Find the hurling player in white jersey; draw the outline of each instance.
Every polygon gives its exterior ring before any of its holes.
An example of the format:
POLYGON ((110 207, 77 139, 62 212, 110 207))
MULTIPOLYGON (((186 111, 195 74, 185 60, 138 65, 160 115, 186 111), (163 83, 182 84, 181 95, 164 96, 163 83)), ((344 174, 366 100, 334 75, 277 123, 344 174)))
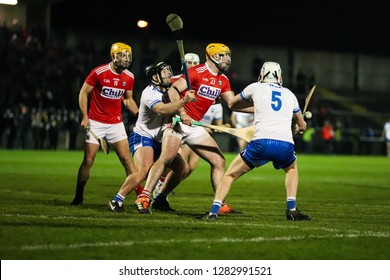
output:
POLYGON ((82 115, 81 126, 86 130, 84 154, 83 160, 79 168, 78 173, 75 196, 71 204, 74 205, 82 205, 85 186, 89 178, 91 169, 97 153, 99 149, 99 143, 91 134, 88 130, 89 127, 100 139, 104 138, 111 144, 124 168, 127 176, 136 170, 130 156, 130 152, 127 141, 127 134, 122 119, 122 104, 124 103, 127 109, 135 116, 138 112, 138 108, 133 98, 134 74, 127 69, 130 65, 132 61, 132 50, 130 46, 120 42, 111 45, 110 53, 112 62, 95 67, 90 73, 83 84, 79 94, 79 105, 82 115), (88 107, 88 101, 90 97, 90 102, 88 107))
MULTIPOLYGON (((214 139, 203 127, 197 126, 192 126, 192 121, 200 121, 207 111, 217 98, 221 97, 224 102, 228 103, 234 96, 228 77, 223 72, 228 70, 231 63, 231 51, 225 44, 219 43, 211 43, 205 48, 206 62, 193 67, 188 70, 191 89, 196 92, 197 101, 185 104, 183 108, 179 109, 180 116, 182 121, 165 129, 162 144, 162 151, 160 157, 153 165, 150 170, 142 193, 135 202, 138 206, 143 208, 145 213, 149 210, 150 193, 153 189, 169 163, 176 155, 182 143, 186 143, 196 154, 209 163, 211 170, 211 184, 214 192, 225 171, 225 159, 217 143, 214 139)), ((187 90, 187 85, 184 73, 180 78, 173 83, 168 92, 171 102, 174 102, 183 97, 187 90)), ((232 214, 238 212, 231 208, 228 204, 224 204, 221 208, 220 214, 232 214)), ((175 186, 169 182, 165 185, 165 190, 168 194, 175 186)), ((250 112, 247 108, 242 110, 250 112)))
POLYGON ((229 108, 233 110, 247 106, 251 106, 255 116, 255 129, 253 140, 235 158, 230 164, 218 185, 214 200, 209 212, 201 218, 207 219, 216 220, 222 203, 227 195, 233 182, 244 174, 255 168, 263 165, 272 162, 275 169, 283 169, 285 172, 285 184, 287 200, 286 205, 286 218, 289 220, 310 220, 310 216, 301 213, 296 206, 296 200, 298 185, 298 168, 294 145, 293 134, 291 129, 293 116, 296 121, 295 132, 303 133, 306 128, 306 122, 305 122, 296 97, 290 90, 282 86, 282 72, 279 64, 275 62, 265 62, 261 68, 258 81, 249 85, 239 94, 234 97, 229 104, 229 108), (243 100, 252 101, 252 105, 244 105, 243 100))
MULTIPOLYGON (((157 62, 146 67, 145 72, 150 84, 143 90, 140 101, 139 110, 139 115, 132 133, 130 134, 128 143, 132 154, 137 171, 128 175, 118 192, 108 204, 108 209, 115 212, 122 212, 124 200, 128 194, 138 186, 141 182, 145 180, 149 170, 153 163, 159 157, 161 150, 161 141, 164 127, 172 118, 172 114, 175 114, 179 108, 183 107, 186 103, 196 100, 194 91, 188 91, 185 97, 175 102, 168 102, 169 98, 167 92, 171 84, 172 71, 171 66, 163 62, 157 62)), ((173 170, 172 180, 176 180, 180 182, 183 175, 188 172, 188 166, 181 156, 176 156, 169 167, 173 170)))
MULTIPOLYGON (((171 169, 166 169, 156 185, 153 192, 154 200, 151 205, 153 209, 164 211, 172 211, 173 209, 165 202, 168 201, 164 198, 170 193, 165 192, 162 187, 171 169), (161 192, 160 198, 156 196, 161 192)), ((214 103, 209 109, 204 116, 201 121, 202 123, 209 124, 215 123, 215 125, 223 125, 223 109, 222 104, 218 103, 214 103)), ((201 158, 186 144, 180 146, 179 152, 184 159, 188 162, 189 166, 189 173, 184 177, 188 177, 191 174, 198 164, 201 158)), ((194 53, 186 53, 185 58, 186 64, 188 69, 199 64, 200 63, 200 59, 198 55, 194 53)))

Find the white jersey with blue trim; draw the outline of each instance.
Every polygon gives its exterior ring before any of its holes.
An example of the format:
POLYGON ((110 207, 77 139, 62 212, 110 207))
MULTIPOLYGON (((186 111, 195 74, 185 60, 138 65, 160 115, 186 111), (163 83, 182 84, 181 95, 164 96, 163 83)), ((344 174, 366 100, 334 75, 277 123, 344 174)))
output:
POLYGON ((139 110, 139 115, 134 128, 133 131, 139 134, 153 139, 161 142, 163 131, 165 126, 169 121, 170 116, 164 117, 154 112, 153 108, 157 103, 162 102, 163 94, 159 89, 154 86, 150 85, 143 90, 140 101, 139 110))
POLYGON ((202 123, 207 124, 212 124, 214 120, 219 120, 223 118, 223 109, 222 104, 218 103, 216 104, 212 104, 208 110, 203 117, 201 121, 202 123))
POLYGON ((247 86, 240 94, 242 99, 252 100, 254 104, 255 130, 253 139, 272 139, 290 142, 294 144, 291 126, 293 114, 300 111, 299 103, 295 95, 288 89, 273 83, 264 83, 256 82, 247 86))

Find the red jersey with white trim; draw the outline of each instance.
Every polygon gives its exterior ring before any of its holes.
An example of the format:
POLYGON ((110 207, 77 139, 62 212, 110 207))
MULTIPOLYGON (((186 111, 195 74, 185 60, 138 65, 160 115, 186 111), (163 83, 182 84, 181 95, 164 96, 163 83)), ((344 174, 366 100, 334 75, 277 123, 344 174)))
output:
POLYGON ((88 115, 89 118, 96 121, 107 124, 114 124, 122 122, 122 101, 124 93, 129 90, 132 91, 134 84, 134 77, 133 73, 126 69, 120 74, 116 73, 111 69, 109 64, 104 64, 93 69, 85 81, 88 85, 93 86, 91 94, 91 100, 88 115))
MULTIPOLYGON (((220 95, 226 92, 231 91, 231 87, 230 82, 228 78, 225 74, 220 73, 216 74, 212 73, 206 64, 200 64, 195 66, 188 69, 188 72, 191 84, 191 88, 195 91, 195 95, 198 101, 186 103, 184 107, 187 113, 192 119, 196 121, 200 121, 213 103, 220 95)), ((185 96, 186 90, 181 93, 181 98, 185 96)), ((184 73, 181 78, 185 79, 184 73)))

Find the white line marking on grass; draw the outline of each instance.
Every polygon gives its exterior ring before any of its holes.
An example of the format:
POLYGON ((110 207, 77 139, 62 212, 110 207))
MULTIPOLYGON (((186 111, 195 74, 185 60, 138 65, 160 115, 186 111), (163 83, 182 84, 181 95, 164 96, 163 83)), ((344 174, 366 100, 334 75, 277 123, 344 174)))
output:
MULTIPOLYGON (((359 234, 367 231, 361 231, 353 229, 341 229, 326 227, 314 227, 310 225, 310 222, 297 223, 297 222, 286 221, 286 224, 281 225, 264 223, 240 223, 241 226, 253 227, 270 228, 290 229, 311 230, 315 230, 329 232, 346 232, 352 234, 359 234), (307 227, 303 226, 307 225, 307 227)), ((5 217, 9 217, 14 218, 18 217, 23 218, 30 218, 34 219, 39 218, 43 219, 60 220, 67 219, 81 221, 79 220, 100 221, 117 222, 119 221, 128 222, 130 218, 138 219, 138 213, 134 216, 123 216, 118 219, 116 214, 112 214, 114 218, 103 217, 103 216, 96 217, 64 216, 51 216, 45 215, 23 214, 0 214, 0 216, 5 217)), ((164 224, 168 224, 172 221, 169 219, 163 219, 159 216, 156 220, 148 220, 148 222, 164 224)), ((237 226, 237 222, 226 222, 220 219, 216 222, 218 225, 229 226, 237 226)), ((181 220, 180 221, 174 220, 175 224, 193 224, 193 221, 189 221, 181 220)), ((213 222, 201 220, 196 220, 201 224, 212 225, 213 222)), ((389 234, 387 231, 382 234, 389 234)))
MULTIPOLYGON (((232 243, 257 242, 255 243, 274 241, 286 241, 310 239, 354 238, 364 237, 385 238, 390 238, 390 232, 377 232, 369 231, 349 230, 319 227, 313 227, 308 223, 293 224, 292 222, 288 222, 284 225, 253 223, 241 223, 241 226, 268 228, 296 229, 305 230, 333 233, 325 235, 323 234, 314 235, 316 234, 293 236, 265 237, 261 236, 253 238, 232 238, 224 237, 217 239, 205 239, 183 240, 178 240, 174 239, 170 240, 129 241, 115 242, 78 243, 67 245, 55 244, 29 245, 17 247, 0 247, 2 249, 25 251, 54 250, 60 250, 84 248, 115 247, 130 247, 136 245, 170 244, 187 243, 232 243)), ((123 218, 91 217, 67 216, 54 216, 26 214, 1 214, 2 217, 37 219, 49 219, 62 220, 66 219, 73 220, 88 220, 104 222, 109 221, 129 221, 129 218, 137 219, 137 216, 123 216, 123 218)), ((218 220, 216 224, 225 226, 236 226, 237 223, 218 220)), ((170 223, 170 219, 162 220, 158 218, 157 220, 148 220, 153 223, 165 224, 170 223)), ((175 221, 176 224, 193 224, 193 221, 175 221)), ((205 221, 199 221, 199 224, 211 225, 215 222, 205 221)))
POLYGON ((382 233, 371 233, 369 232, 364 234, 345 234, 323 235, 295 236, 265 237, 260 236, 252 238, 230 238, 224 237, 216 239, 204 239, 182 240, 173 239, 169 240, 132 241, 112 242, 82 243, 78 243, 66 245, 51 244, 37 245, 32 245, 9 248, 13 250, 28 251, 51 250, 49 251, 88 248, 111 247, 128 247, 142 245, 168 244, 191 243, 195 244, 214 243, 256 243, 278 241, 292 241, 308 239, 323 239, 346 238, 372 237, 381 238, 388 238, 390 235, 382 233))

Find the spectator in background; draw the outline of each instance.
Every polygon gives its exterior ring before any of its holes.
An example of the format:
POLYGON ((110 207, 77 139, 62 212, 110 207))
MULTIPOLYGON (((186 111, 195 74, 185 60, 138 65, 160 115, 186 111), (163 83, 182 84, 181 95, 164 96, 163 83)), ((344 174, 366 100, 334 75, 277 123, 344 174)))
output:
POLYGON ((374 137, 375 135, 374 129, 373 129, 371 125, 368 125, 364 131, 363 133, 363 137, 370 138, 374 137))
POLYGON ((316 131, 315 130, 311 121, 308 121, 307 124, 307 128, 304 132, 302 136, 302 140, 304 144, 304 149, 306 153, 310 153, 309 154, 314 152, 313 142, 313 138, 316 131))
POLYGON ((375 132, 371 125, 369 123, 361 133, 359 141, 359 147, 361 151, 362 154, 373 154, 374 144, 373 138, 375 137, 375 132))
POLYGON ((324 141, 324 144, 325 152, 329 154, 334 152, 334 148, 335 130, 330 120, 326 119, 322 128, 321 134, 324 141))
POLYGON ((48 148, 52 150, 57 150, 58 145, 59 133, 59 129, 57 120, 55 115, 53 115, 50 117, 50 121, 47 123, 46 128, 49 139, 49 144, 48 148))
POLYGON ((334 152, 339 154, 341 153, 345 153, 345 149, 343 145, 343 141, 345 136, 345 128, 344 121, 340 118, 336 118, 335 122, 334 133, 334 144, 333 149, 334 147, 334 152))
POLYGON ((29 133, 31 125, 31 117, 29 109, 26 105, 22 104, 21 103, 20 110, 20 114, 18 115, 18 119, 17 123, 18 127, 18 138, 20 142, 20 148, 23 149, 29 148, 27 146, 29 133))
POLYGON ((5 132, 6 138, 6 148, 9 149, 14 149, 15 144, 14 141, 16 137, 17 133, 17 129, 16 126, 17 126, 14 112, 10 109, 9 110, 8 108, 4 114, 5 132))
POLYGON ((390 117, 387 122, 384 125, 382 133, 382 137, 384 137, 386 143, 386 147, 387 157, 390 158, 390 117))
POLYGON ((70 111, 69 115, 65 123, 65 127, 67 131, 67 136, 66 134, 68 146, 67 144, 67 146, 69 150, 76 150, 77 136, 78 133, 80 128, 79 123, 79 121, 75 112, 73 111, 74 110, 70 111))
POLYGON ((40 109, 36 110, 37 109, 34 109, 32 115, 32 122, 31 126, 32 130, 33 148, 37 150, 45 148, 44 147, 44 142, 46 137, 46 133, 45 128, 47 120, 47 112, 40 109))

